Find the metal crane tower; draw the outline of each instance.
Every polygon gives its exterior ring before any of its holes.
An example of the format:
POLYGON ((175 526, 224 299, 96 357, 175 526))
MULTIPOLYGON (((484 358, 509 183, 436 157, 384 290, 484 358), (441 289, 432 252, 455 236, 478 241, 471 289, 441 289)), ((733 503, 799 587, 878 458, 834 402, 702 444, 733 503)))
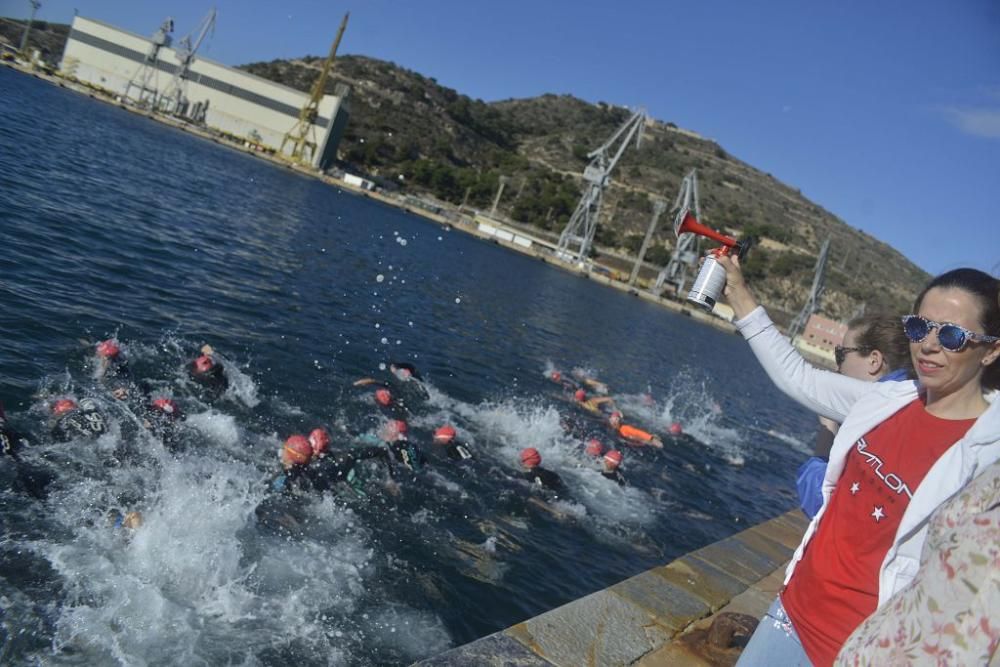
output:
MULTIPOLYGON (((694 234, 681 234, 678 238, 670 260, 657 277, 653 292, 661 293, 665 282, 674 285, 678 294, 683 292, 689 269, 694 266, 698 258, 698 245, 699 237, 694 234)), ((701 220, 696 170, 692 169, 683 180, 672 210, 676 212, 673 226, 677 228, 691 210, 696 219, 701 220)))
POLYGON ((160 99, 159 107, 165 112, 173 114, 184 115, 188 104, 186 93, 186 83, 188 74, 195 55, 210 30, 213 34, 218 11, 213 7, 196 29, 181 39, 175 49, 175 53, 178 63, 173 77, 168 85, 164 94, 160 99), (197 35, 192 43, 192 36, 197 35))
POLYGON ((301 111, 297 122, 284 136, 280 150, 283 154, 286 143, 291 142, 291 159, 303 164, 310 164, 314 157, 317 145, 313 124, 318 116, 318 106, 323 97, 325 88, 334 59, 349 18, 349 11, 343 19, 331 48, 329 55, 323 66, 322 70, 311 91, 310 98, 301 111), (308 156, 304 155, 308 149, 308 156))
POLYGON ((152 43, 143 63, 126 86, 125 99, 132 99, 138 106, 155 107, 158 92, 157 81, 159 52, 161 48, 170 46, 172 39, 170 35, 174 29, 173 19, 167 17, 151 38, 152 43), (137 93, 133 99, 132 95, 132 88, 137 88, 137 93))
POLYGON ((605 188, 609 185, 611 173, 632 138, 636 136, 636 147, 641 143, 641 130, 647 118, 645 110, 640 108, 603 144, 586 156, 592 160, 583 172, 584 192, 575 210, 560 237, 556 254, 562 259, 576 262, 582 265, 587 261, 597 226, 605 188), (609 150, 621 138, 621 143, 612 158, 609 154, 609 150), (574 250, 570 249, 571 244, 579 246, 574 250))
POLYGON ((810 316, 820 308, 820 302, 825 286, 825 269, 829 251, 830 238, 826 238, 822 245, 815 269, 814 278, 810 294, 804 307, 792 322, 789 332, 789 338, 794 341, 795 337, 803 330, 810 316))
POLYGON ((655 199, 653 206, 653 214, 635 263, 629 278, 628 284, 633 287, 638 277, 641 266, 659 219, 662 214, 666 209, 666 203, 660 199, 655 199))

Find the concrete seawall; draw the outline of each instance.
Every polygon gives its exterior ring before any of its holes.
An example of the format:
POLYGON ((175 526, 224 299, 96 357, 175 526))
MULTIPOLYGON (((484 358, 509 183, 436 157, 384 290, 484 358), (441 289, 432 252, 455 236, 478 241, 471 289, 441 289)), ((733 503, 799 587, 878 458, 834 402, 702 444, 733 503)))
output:
POLYGON ((549 666, 570 667, 620 665, 647 667, 662 665, 732 665, 739 654, 739 648, 719 648, 706 641, 711 621, 724 611, 761 617, 781 586, 786 566, 808 523, 797 509, 690 553, 666 565, 652 569, 501 631, 415 664, 421 667, 454 667, 476 665, 540 667, 549 666))

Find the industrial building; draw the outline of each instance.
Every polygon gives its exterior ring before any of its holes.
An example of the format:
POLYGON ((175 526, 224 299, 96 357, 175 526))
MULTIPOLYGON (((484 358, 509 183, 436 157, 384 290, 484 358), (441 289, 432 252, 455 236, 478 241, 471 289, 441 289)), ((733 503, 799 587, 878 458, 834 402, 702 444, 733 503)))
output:
MULTIPOLYGON (((174 27, 168 19, 151 40, 97 20, 75 16, 60 66, 63 75, 104 90, 124 101, 162 111, 279 152, 285 136, 299 120, 300 113, 310 100, 309 94, 194 55, 201 37, 194 46, 187 37, 172 49, 168 32, 174 27)), ((332 164, 348 118, 347 90, 344 86, 336 95, 324 95, 319 102, 315 120, 308 129, 308 135, 316 148, 310 158, 313 167, 326 170, 332 164)))

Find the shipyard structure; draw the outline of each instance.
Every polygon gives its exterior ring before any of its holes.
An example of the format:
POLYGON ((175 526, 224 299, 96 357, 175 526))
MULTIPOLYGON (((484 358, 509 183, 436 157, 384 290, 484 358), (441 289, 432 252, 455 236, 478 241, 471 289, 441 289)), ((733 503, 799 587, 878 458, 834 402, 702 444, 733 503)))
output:
MULTIPOLYGON (((194 55, 210 25, 204 24, 200 35, 184 38, 175 47, 168 33, 174 28, 169 20, 149 39, 97 20, 75 16, 60 66, 63 75, 111 94, 124 103, 163 113, 220 132, 269 152, 293 157, 294 146, 286 146, 288 133, 299 123, 312 98, 309 94, 194 55)), ((314 112, 301 130, 311 147, 305 162, 322 171, 332 165, 348 119, 347 86, 342 86, 335 95, 318 95, 314 112)))

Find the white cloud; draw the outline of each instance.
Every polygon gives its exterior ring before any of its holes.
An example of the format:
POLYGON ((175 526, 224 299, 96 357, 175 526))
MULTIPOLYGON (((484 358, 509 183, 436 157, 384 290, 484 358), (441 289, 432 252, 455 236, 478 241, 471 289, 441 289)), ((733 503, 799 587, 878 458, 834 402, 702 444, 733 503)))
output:
POLYGON ((971 135, 990 138, 1000 138, 1000 110, 979 108, 975 109, 949 108, 945 109, 948 119, 961 131, 971 135))

